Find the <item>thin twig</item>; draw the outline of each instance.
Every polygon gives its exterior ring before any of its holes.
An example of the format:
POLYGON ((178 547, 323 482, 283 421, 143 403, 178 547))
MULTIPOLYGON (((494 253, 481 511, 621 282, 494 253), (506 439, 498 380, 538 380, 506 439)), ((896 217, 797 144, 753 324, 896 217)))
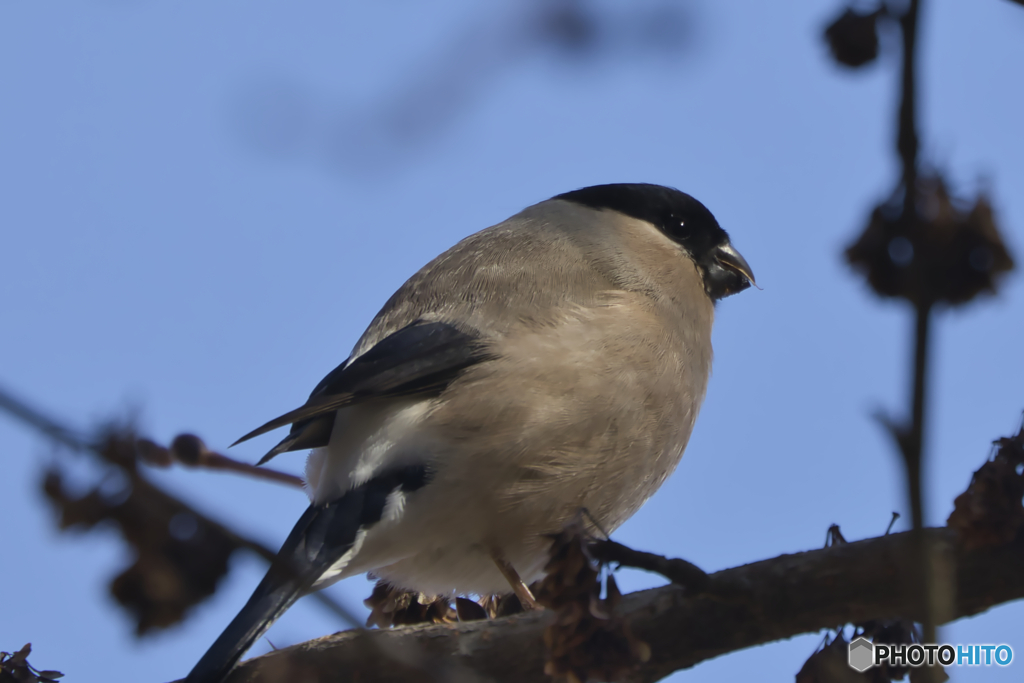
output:
POLYGON ((899 18, 903 40, 903 53, 900 106, 898 116, 897 150, 902 163, 902 176, 904 192, 903 218, 908 221, 916 219, 915 195, 917 182, 917 169, 919 142, 916 120, 916 41, 918 20, 920 8, 920 0, 911 0, 907 11, 899 18))
MULTIPOLYGON (((911 509, 912 533, 921 574, 919 587, 923 616, 922 627, 924 643, 935 642, 934 580, 924 528, 925 495, 923 485, 925 465, 923 446, 925 429, 930 326, 933 304, 927 292, 920 292, 921 298, 915 302, 914 358, 910 424, 897 441, 906 465, 909 505, 911 509)), ((916 116, 916 59, 917 33, 921 4, 920 0, 910 0, 908 9, 900 18, 903 46, 901 97, 898 119, 897 150, 901 160, 904 192, 902 212, 902 219, 908 226, 918 220, 917 193, 919 139, 916 116)))
POLYGON ((257 466, 242 462, 216 452, 210 452, 199 465, 207 469, 233 472, 260 479, 284 484, 301 489, 305 488, 305 482, 301 477, 277 470, 257 466))
POLYGON ((689 592, 700 593, 708 586, 708 574, 695 565, 685 560, 670 558, 655 554, 636 550, 610 540, 597 540, 589 544, 589 550, 593 557, 601 562, 617 564, 656 573, 685 588, 689 592))
POLYGON ((935 642, 935 622, 932 596, 934 584, 928 550, 923 533, 924 526, 925 495, 923 483, 925 467, 923 445, 927 391, 928 359, 929 352, 931 305, 927 303, 919 303, 916 308, 914 366, 912 404, 912 420, 908 436, 904 441, 904 450, 908 479, 908 491, 912 521, 912 528, 919 545, 918 549, 922 576, 921 588, 925 606, 925 620, 922 624, 924 642, 930 643, 935 642))
POLYGON ((81 451, 91 450, 94 446, 78 433, 63 426, 0 387, 0 409, 6 412, 26 426, 72 450, 81 451))
POLYGON ((889 524, 886 530, 884 535, 889 535, 892 529, 896 522, 900 517, 899 513, 893 510, 891 519, 889 524))
POLYGON ((140 438, 135 439, 135 447, 137 455, 143 462, 156 467, 167 467, 176 462, 188 467, 233 472, 256 478, 283 484, 303 489, 305 484, 302 478, 291 474, 242 462, 209 449, 200 437, 188 433, 176 436, 169 447, 162 446, 148 439, 140 438))

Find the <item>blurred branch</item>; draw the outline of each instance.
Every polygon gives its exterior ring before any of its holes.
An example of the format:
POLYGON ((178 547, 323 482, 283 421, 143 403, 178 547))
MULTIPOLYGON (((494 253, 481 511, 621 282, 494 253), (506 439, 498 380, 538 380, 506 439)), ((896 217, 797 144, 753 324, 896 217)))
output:
POLYGON ((489 4, 484 12, 462 14, 459 28, 450 32, 432 51, 419 53, 389 89, 368 100, 352 100, 346 92, 341 108, 328 105, 338 94, 318 93, 304 86, 301 78, 271 79, 254 82, 242 90, 235 105, 235 125, 243 143, 276 159, 299 155, 322 159, 342 170, 357 171, 362 178, 369 171, 379 172, 433 141, 458 122, 482 95, 517 65, 536 58, 593 70, 607 60, 626 65, 644 57, 684 57, 697 43, 698 16, 692 4, 665 0, 640 0, 629 3, 604 3, 591 0, 522 0, 489 4))
MULTIPOLYGON (((656 681, 675 671, 730 652, 843 624, 878 619, 925 618, 912 588, 919 580, 915 544, 908 532, 771 559, 711 574, 707 593, 691 596, 675 585, 624 595, 617 613, 627 617, 636 636, 650 644, 651 658, 639 667, 631 681, 656 681)), ((544 680, 545 652, 540 643, 553 614, 547 610, 490 621, 405 627, 378 631, 348 631, 276 651, 243 663, 231 674, 230 683, 274 683, 284 680, 330 681, 341 680, 416 682, 430 680, 428 673, 403 663, 403 652, 418 661, 424 651, 440 660, 455 658, 477 680, 509 681, 544 680), (372 643, 385 647, 394 656, 383 662, 372 643)), ((939 617, 942 623, 977 614, 997 605, 1024 597, 1024 536, 1008 544, 970 549, 960 542, 954 530, 930 529, 924 533, 935 552, 932 559, 937 571, 950 575, 955 594, 939 617)))
POLYGON ((983 291, 995 292, 998 278, 1015 267, 996 226, 987 197, 982 192, 969 210, 953 199, 942 176, 934 172, 922 177, 919 159, 920 139, 917 116, 917 43, 922 0, 910 0, 900 14, 887 2, 871 14, 857 14, 848 8, 825 32, 837 60, 849 66, 863 66, 877 53, 863 47, 875 44, 879 22, 898 22, 902 38, 900 102, 897 114, 896 150, 900 163, 900 184, 889 199, 874 208, 869 224, 845 253, 849 263, 865 274, 869 283, 879 296, 903 298, 914 306, 913 357, 910 404, 907 417, 899 419, 884 415, 877 416, 895 442, 905 467, 907 494, 920 579, 912 588, 919 602, 924 643, 935 643, 935 616, 941 600, 924 531, 926 503, 923 483, 927 462, 924 448, 929 384, 929 364, 933 314, 940 305, 956 306, 971 302, 983 291))
POLYGON ((903 41, 901 85, 901 97, 898 118, 897 150, 901 160, 903 185, 905 189, 903 213, 904 220, 911 221, 917 216, 913 189, 917 184, 917 172, 919 141, 916 118, 916 51, 918 19, 920 10, 920 0, 910 0, 909 7, 899 20, 903 41))
POLYGON ((17 419, 27 426, 61 445, 76 451, 87 451, 92 447, 82 436, 58 423, 14 396, 0 387, 0 409, 17 419))
POLYGON ((177 462, 189 467, 237 473, 256 478, 305 489, 305 481, 300 477, 272 469, 245 463, 209 449, 200 437, 190 434, 180 434, 173 439, 170 447, 163 447, 148 439, 140 438, 135 440, 135 447, 139 458, 148 464, 158 467, 167 467, 177 462))
MULTIPOLYGON (((301 479, 287 474, 260 470, 209 451, 199 438, 187 434, 177 437, 169 450, 148 440, 137 438, 129 429, 111 430, 100 438, 89 439, 0 387, 0 409, 30 428, 66 448, 93 456, 97 463, 107 468, 106 481, 84 495, 76 496, 67 491, 61 471, 55 465, 44 475, 43 492, 59 508, 61 528, 89 529, 106 520, 114 522, 136 554, 135 562, 111 582, 111 591, 120 604, 134 615, 138 634, 181 621, 187 610, 213 593, 220 578, 227 572, 228 557, 237 549, 247 550, 270 562, 277 553, 263 544, 239 534, 149 481, 138 467, 139 461, 164 467, 174 461, 217 469, 236 471, 301 487, 301 479)), ((345 607, 321 591, 314 598, 351 626, 361 623, 345 607)))
MULTIPOLYGON (((910 425, 896 441, 905 463, 912 527, 912 538, 921 580, 915 589, 922 608, 921 618, 923 643, 936 643, 936 588, 925 535, 923 475, 924 469, 923 441, 925 428, 930 328, 933 301, 928 297, 921 297, 915 303, 914 353, 910 425)), ((900 18, 903 47, 901 99, 899 107, 897 149, 901 160, 904 194, 901 220, 908 226, 918 221, 917 193, 919 141, 916 112, 916 50, 920 0, 910 0, 908 9, 900 18)))

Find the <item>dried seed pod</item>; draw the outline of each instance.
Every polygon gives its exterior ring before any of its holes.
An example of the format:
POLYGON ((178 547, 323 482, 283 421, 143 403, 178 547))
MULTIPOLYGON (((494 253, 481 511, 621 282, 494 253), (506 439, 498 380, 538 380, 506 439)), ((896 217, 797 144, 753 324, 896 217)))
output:
POLYGON ((29 643, 16 653, 0 652, 0 683, 54 683, 63 676, 62 672, 51 670, 40 670, 29 664, 27 658, 31 651, 31 644, 29 643))
POLYGON ((882 12, 881 10, 866 14, 861 14, 848 7, 842 14, 826 27, 824 35, 834 57, 839 64, 853 68, 861 67, 875 60, 879 52, 879 43, 877 29, 877 21, 882 12))
POLYGON ((536 588, 535 595, 540 603, 556 612, 553 622, 546 630, 544 638, 548 656, 544 672, 562 681, 618 681, 629 677, 639 664, 648 661, 651 655, 650 647, 633 635, 627 620, 615 614, 615 608, 621 597, 614 579, 609 576, 606 586, 606 599, 601 599, 600 567, 588 553, 588 542, 579 525, 571 525, 554 538, 545 577, 536 588))
POLYGON ((967 490, 955 499, 953 511, 947 520, 947 525, 958 532, 959 537, 966 547, 975 548, 991 545, 998 545, 1012 541, 1024 527, 1024 474, 1017 472, 1024 464, 1024 427, 1016 436, 1003 438, 995 442, 998 448, 994 457, 975 472, 967 490))
POLYGON ((995 223, 990 203, 985 195, 980 195, 968 209, 952 199, 943 178, 936 175, 921 178, 915 190, 913 209, 909 216, 904 216, 902 190, 898 190, 891 198, 874 209, 868 224, 857 240, 845 252, 848 263, 866 276, 870 285, 880 296, 903 298, 918 306, 939 303, 962 305, 984 291, 995 292, 1001 275, 1013 269, 1014 263, 995 223))
POLYGON ((209 451, 204 442, 197 436, 190 434, 179 434, 173 440, 170 447, 170 450, 176 460, 186 465, 195 466, 199 465, 203 458, 209 451))
POLYGON ((795 679, 796 683, 875 683, 874 677, 869 673, 859 673, 851 668, 848 664, 848 644, 840 631, 831 642, 811 655, 797 674, 795 679))
POLYGON ((184 504, 151 484, 134 466, 135 438, 132 433, 112 434, 100 450, 105 459, 120 466, 123 480, 114 491, 102 484, 83 495, 73 494, 66 488, 60 470, 54 469, 47 472, 42 483, 44 492, 59 513, 61 529, 87 530, 102 522, 112 523, 132 548, 136 561, 111 581, 110 590, 115 599, 133 616, 138 635, 179 622, 191 608, 213 593, 220 578, 227 573, 229 556, 240 547, 238 538, 200 517, 184 504))
POLYGON ((395 588, 383 581, 378 581, 370 597, 364 600, 364 605, 371 609, 366 625, 385 629, 393 626, 429 623, 454 623, 458 618, 456 611, 451 605, 448 597, 438 596, 430 596, 420 593, 410 592, 395 588))
POLYGON ((456 611, 460 622, 488 619, 488 614, 484 607, 478 603, 463 597, 456 597, 456 611))

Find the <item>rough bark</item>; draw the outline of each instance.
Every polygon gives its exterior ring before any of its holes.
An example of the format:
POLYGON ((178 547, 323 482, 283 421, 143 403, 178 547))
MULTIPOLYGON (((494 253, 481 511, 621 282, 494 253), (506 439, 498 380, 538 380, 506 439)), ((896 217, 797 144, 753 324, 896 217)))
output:
MULTIPOLYGON (((761 561, 711 574, 708 592, 692 597, 673 584, 624 596, 621 608, 630 618, 635 635, 649 643, 653 656, 635 672, 634 682, 658 681, 672 672, 733 651, 845 624, 875 619, 902 618, 920 620, 924 612, 915 599, 911 533, 902 533, 761 561)), ((343 632, 290 647, 244 662, 233 672, 229 683, 322 683, 339 681, 414 683, 425 681, 545 681, 543 633, 551 612, 540 612, 487 621, 343 632)), ((944 623, 980 613, 994 606, 1024 597, 1024 537, 1002 546, 968 550, 950 529, 927 529, 935 579, 945 598, 938 607, 937 622, 944 623)))

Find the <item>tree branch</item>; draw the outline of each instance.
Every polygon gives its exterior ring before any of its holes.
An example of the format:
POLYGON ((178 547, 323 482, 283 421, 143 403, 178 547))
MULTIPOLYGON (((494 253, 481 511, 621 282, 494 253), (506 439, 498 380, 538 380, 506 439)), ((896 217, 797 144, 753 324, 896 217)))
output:
MULTIPOLYGON (((198 436, 179 434, 169 450, 147 439, 139 439, 128 429, 105 434, 100 438, 88 436, 69 427, 0 387, 0 412, 6 413, 57 444, 74 451, 91 455, 97 462, 120 469, 132 483, 135 494, 133 501, 141 506, 135 510, 149 512, 146 517, 132 520, 139 526, 159 521, 157 533, 151 527, 136 535, 151 537, 167 530, 167 519, 178 513, 190 515, 198 528, 206 529, 233 548, 249 550, 270 563, 277 553, 269 547, 235 532, 149 481, 139 470, 137 457, 154 467, 167 467, 176 461, 190 466, 238 472, 299 487, 304 486, 301 479, 288 474, 250 466, 209 450, 198 436)), ((348 624, 359 624, 346 607, 325 593, 319 592, 312 596, 348 624)), ((193 574, 179 577, 182 583, 192 587, 203 582, 195 578, 195 566, 189 565, 193 574)), ((163 597, 166 602, 169 592, 165 589, 163 597)), ((201 589, 199 600, 206 598, 201 589)), ((194 547, 189 550, 193 555, 197 552, 194 547)))
POLYGON ((692 593, 705 591, 709 581, 708 575, 702 570, 688 561, 635 550, 611 540, 592 542, 589 549, 594 558, 604 563, 611 563, 659 574, 692 593))
MULTIPOLYGON (((708 593, 689 597, 675 584, 624 596, 621 611, 629 617, 634 634, 651 646, 652 658, 637 671, 634 681, 646 683, 726 653, 848 623, 879 619, 923 619, 921 604, 912 588, 919 579, 912 537, 907 532, 771 559, 711 574, 708 593)), ((487 621, 406 627, 373 631, 348 631, 293 646, 245 662, 230 676, 230 683, 274 683, 300 680, 315 683, 358 680, 362 683, 440 681, 544 681, 543 633, 552 613, 540 612, 487 621)), ((1006 545, 971 550, 962 546, 953 530, 927 529, 934 576, 945 591, 937 621, 944 623, 982 612, 994 606, 1024 597, 1024 536, 1006 545)))

